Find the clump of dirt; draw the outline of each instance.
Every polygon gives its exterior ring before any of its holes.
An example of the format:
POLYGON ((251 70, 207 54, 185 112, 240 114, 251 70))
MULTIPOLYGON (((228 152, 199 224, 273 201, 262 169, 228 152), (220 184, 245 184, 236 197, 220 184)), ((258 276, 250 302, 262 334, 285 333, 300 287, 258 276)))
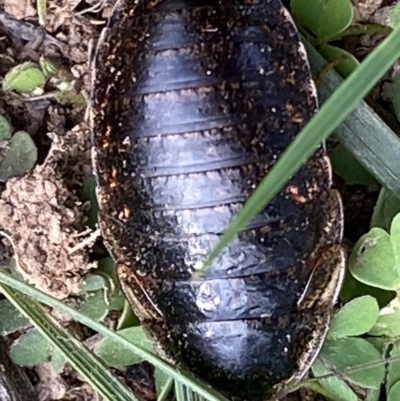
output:
MULTIPOLYGON (((45 92, 52 88, 45 88, 44 93, 27 102, 22 98, 6 95, 0 106, 0 111, 8 115, 14 128, 25 129, 33 138, 39 150, 38 165, 32 172, 24 177, 10 180, 0 198, 0 228, 11 236, 22 275, 28 282, 59 299, 63 299, 78 291, 83 282, 83 278, 93 265, 89 260, 90 249, 96 239, 96 233, 90 232, 85 225, 85 206, 80 199, 80 192, 86 179, 91 176, 89 131, 85 119, 85 108, 76 108, 67 104, 60 104, 45 92)), ((111 7, 104 1, 82 1, 56 0, 47 2, 47 11, 44 31, 37 24, 36 2, 29 0, 0 0, 0 4, 7 13, 0 10, 0 28, 5 34, 4 52, 7 56, 8 68, 27 60, 37 62, 41 56, 49 57, 59 68, 57 76, 52 83, 69 82, 76 91, 88 97, 90 78, 90 56, 95 38, 99 35, 111 7)))
POLYGON ((355 21, 359 21, 364 22, 367 20, 382 6, 383 0, 352 0, 354 6, 354 10, 355 14, 354 17, 355 21))
MULTIPOLYGON (((0 207, 0 229, 7 233, 13 245, 6 239, 0 240, 1 246, 6 245, 10 254, 14 253, 18 260, 17 266, 25 280, 46 293, 70 303, 75 299, 71 296, 79 291, 89 270, 94 267, 90 254, 98 233, 87 228, 86 206, 81 199, 81 192, 85 181, 92 175, 88 126, 86 122, 86 108, 60 102, 51 94, 59 83, 66 82, 77 92, 88 98, 90 79, 90 59, 95 42, 106 22, 114 1, 94 0, 47 0, 45 28, 39 26, 35 0, 0 0, 0 75, 4 76, 11 68, 25 61, 37 62, 44 56, 52 61, 58 68, 57 76, 51 79, 44 89, 29 98, 3 92, 0 101, 0 113, 8 118, 14 130, 24 130, 30 134, 38 149, 38 163, 32 172, 23 177, 9 180, 5 185, 1 184, 0 207)), ((78 378, 77 374, 68 366, 60 373, 55 373, 50 362, 35 367, 37 379, 36 388, 39 401, 58 400, 93 400, 98 399, 91 387, 78 378)))
POLYGON ((79 188, 90 173, 90 164, 88 134, 79 128, 69 132, 65 138, 59 139, 55 138, 49 154, 44 164, 36 167, 32 173, 26 176, 9 180, 0 200, 0 226, 13 238, 15 254, 18 258, 20 272, 29 283, 59 299, 63 299, 79 290, 82 283, 82 278, 93 265, 89 262, 88 250, 93 244, 96 238, 91 232, 85 229, 85 210, 74 187, 79 188))

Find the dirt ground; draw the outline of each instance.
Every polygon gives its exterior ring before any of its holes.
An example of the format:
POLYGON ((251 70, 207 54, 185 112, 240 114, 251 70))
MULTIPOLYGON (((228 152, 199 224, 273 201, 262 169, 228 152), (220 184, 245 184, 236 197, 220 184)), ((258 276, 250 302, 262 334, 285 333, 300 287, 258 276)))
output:
MULTIPOLYGON (((28 282, 59 299, 65 299, 71 294, 76 294, 82 285, 84 275, 94 266, 88 258, 98 235, 87 227, 85 213, 87 205, 79 199, 85 180, 91 176, 90 143, 85 105, 61 104, 49 95, 62 82, 67 82, 83 99, 88 99, 90 76, 90 56, 96 40, 105 24, 112 8, 112 1, 92 1, 66 0, 48 1, 45 31, 38 26, 35 2, 28 0, 0 0, 0 75, 4 76, 12 67, 26 61, 38 62, 41 56, 45 56, 55 63, 59 69, 57 76, 51 79, 42 92, 34 93, 34 102, 23 97, 2 93, 0 97, 0 113, 8 118, 14 130, 25 130, 33 139, 38 149, 38 163, 32 173, 24 177, 9 180, 6 185, 1 184, 0 215, 0 227, 14 238, 14 252, 18 254, 22 274, 28 282)), ((28 372, 35 383, 40 401, 53 400, 91 400, 97 398, 90 387, 76 376, 68 367, 59 375, 46 363, 28 372)))
MULTIPOLYGON (((51 79, 43 90, 34 94, 34 99, 7 93, 0 93, 0 113, 8 118, 15 130, 25 130, 32 138, 38 149, 38 163, 30 175, 0 183, 0 228, 12 236, 23 276, 30 283, 59 299, 65 299, 79 291, 84 275, 93 267, 90 252, 98 238, 98 233, 87 228, 85 213, 87 205, 79 199, 84 183, 91 175, 89 129, 85 102, 88 98, 90 81, 90 60, 96 41, 110 14, 114 0, 48 0, 45 30, 39 28, 35 2, 31 0, 0 0, 0 76, 4 76, 14 66, 26 61, 38 62, 41 56, 46 56, 58 66, 58 74, 51 79), (67 83, 74 92, 81 95, 79 104, 62 104, 51 94, 60 83, 67 83)), ((59 400, 93 400, 97 398, 89 387, 68 368, 58 376, 48 363, 28 371, 37 388, 40 401, 59 400)), ((337 180, 346 204, 347 225, 357 229, 359 233, 365 232, 368 222, 364 217, 374 206, 379 188, 373 187, 367 189, 355 186, 350 187, 337 180)), ((400 135, 399 123, 393 117, 390 100, 392 71, 369 96, 369 101, 377 112, 400 135)), ((385 23, 391 2, 383 0, 359 0, 357 4, 357 19, 361 22, 367 21, 385 23)), ((382 39, 378 36, 364 36, 346 41, 346 47, 361 59, 382 39)), ((12 252, 8 242, 4 239, 5 252, 12 252)))

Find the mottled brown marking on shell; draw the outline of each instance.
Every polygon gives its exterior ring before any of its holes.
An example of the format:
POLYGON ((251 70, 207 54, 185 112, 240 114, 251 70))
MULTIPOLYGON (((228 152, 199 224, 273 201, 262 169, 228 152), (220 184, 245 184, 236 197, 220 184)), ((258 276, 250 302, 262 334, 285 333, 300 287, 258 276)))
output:
POLYGON ((263 401, 281 396, 306 373, 319 351, 328 327, 332 306, 336 301, 343 276, 344 262, 341 248, 343 216, 340 198, 331 188, 330 164, 322 145, 288 184, 221 255, 201 280, 191 281, 191 275, 202 263, 232 219, 281 154, 316 111, 317 101, 304 51, 293 23, 279 0, 118 0, 108 27, 101 37, 97 51, 92 98, 93 162, 98 181, 99 221, 106 244, 117 263, 118 276, 128 300, 164 356, 206 380, 233 400, 263 401))

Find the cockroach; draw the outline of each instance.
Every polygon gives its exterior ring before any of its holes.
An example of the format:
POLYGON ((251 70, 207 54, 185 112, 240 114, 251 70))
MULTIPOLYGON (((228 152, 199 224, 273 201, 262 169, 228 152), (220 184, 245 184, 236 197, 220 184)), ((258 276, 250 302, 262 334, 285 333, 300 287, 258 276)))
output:
POLYGON ((279 0, 117 0, 107 27, 101 35, 95 56, 91 98, 91 117, 94 167, 99 205, 99 223, 106 246, 114 259, 120 283, 130 304, 163 357, 203 379, 232 400, 261 401, 279 398, 305 375, 319 351, 328 327, 332 308, 337 299, 344 273, 344 257, 341 249, 343 217, 340 195, 332 188, 330 163, 323 144, 273 200, 223 252, 199 280, 190 279, 199 268, 235 215, 281 154, 317 110, 317 98, 305 52, 292 19, 279 0))

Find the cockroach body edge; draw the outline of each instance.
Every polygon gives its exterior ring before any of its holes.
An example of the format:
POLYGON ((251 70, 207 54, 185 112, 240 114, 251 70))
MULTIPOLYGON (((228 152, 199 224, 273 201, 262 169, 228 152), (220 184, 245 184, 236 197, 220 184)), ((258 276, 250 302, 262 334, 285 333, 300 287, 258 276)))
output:
POLYGON ((103 32, 96 52, 91 111, 94 169, 98 184, 99 222, 106 245, 117 264, 118 276, 125 294, 144 327, 165 357, 202 378, 232 400, 263 401, 279 397, 307 373, 322 344, 343 277, 344 259, 341 248, 343 216, 339 195, 331 187, 330 164, 322 145, 274 199, 218 258, 200 280, 191 280, 191 275, 203 262, 235 215, 281 154, 316 111, 317 99, 305 53, 293 22, 279 0, 117 0, 108 26, 103 32))

